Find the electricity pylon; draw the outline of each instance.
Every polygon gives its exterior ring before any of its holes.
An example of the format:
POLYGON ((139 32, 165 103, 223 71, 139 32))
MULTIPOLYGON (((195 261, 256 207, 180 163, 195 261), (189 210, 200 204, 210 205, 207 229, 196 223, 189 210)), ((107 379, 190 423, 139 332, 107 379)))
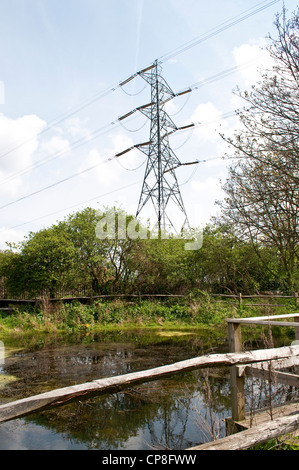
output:
MULTIPOLYGON (((153 65, 139 72, 121 84, 122 86, 139 74, 151 87, 151 103, 139 107, 119 119, 121 120, 125 119, 136 111, 138 111, 145 115, 150 121, 150 141, 143 144, 136 145, 131 148, 137 148, 147 156, 147 164, 137 211, 136 218, 150 201, 154 208, 157 219, 155 226, 161 233, 166 233, 169 229, 177 231, 175 225, 172 221, 167 210, 171 202, 175 203, 176 207, 180 212, 183 222, 180 230, 189 229, 189 223, 176 175, 175 169, 184 165, 193 164, 199 162, 185 163, 181 163, 170 147, 169 140, 169 136, 175 132, 182 129, 186 129, 195 125, 192 124, 178 128, 170 118, 165 109, 166 103, 177 96, 183 95, 192 91, 191 89, 175 94, 162 76, 162 69, 157 60, 153 65)), ((129 149, 117 155, 119 156, 132 149, 129 149)))

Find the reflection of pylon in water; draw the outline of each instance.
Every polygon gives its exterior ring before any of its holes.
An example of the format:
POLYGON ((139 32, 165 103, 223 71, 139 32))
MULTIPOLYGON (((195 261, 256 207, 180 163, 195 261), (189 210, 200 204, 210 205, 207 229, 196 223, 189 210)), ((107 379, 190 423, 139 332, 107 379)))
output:
POLYGON ((167 212, 168 204, 173 200, 183 217, 182 229, 189 228, 188 218, 185 209, 175 171, 176 168, 182 165, 181 163, 170 147, 169 138, 170 133, 174 132, 178 129, 165 110, 165 103, 176 96, 164 79, 161 75, 161 68, 156 60, 154 67, 149 71, 140 72, 140 76, 150 84, 151 88, 151 102, 147 105, 139 107, 138 110, 151 120, 150 134, 150 140, 148 144, 140 146, 139 149, 147 155, 148 159, 141 194, 137 211, 137 218, 147 202, 151 201, 154 207, 157 218, 156 226, 159 230, 176 229, 167 212))

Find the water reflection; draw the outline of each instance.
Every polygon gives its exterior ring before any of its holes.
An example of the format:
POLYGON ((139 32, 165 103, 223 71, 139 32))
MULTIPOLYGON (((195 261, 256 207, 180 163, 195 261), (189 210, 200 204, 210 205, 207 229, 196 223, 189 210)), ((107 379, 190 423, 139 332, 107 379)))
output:
MULTIPOLYGON (((228 370, 223 368, 192 372, 138 386, 119 393, 84 399, 61 407, 41 412, 26 418, 2 424, 0 428, 0 449, 102 449, 106 450, 123 449, 181 449, 212 439, 208 429, 219 425, 218 438, 225 434, 222 418, 229 416, 230 400, 230 390, 228 370)), ((155 367, 211 352, 225 350, 225 342, 220 347, 218 334, 196 331, 193 335, 164 337, 143 332, 121 335, 99 335, 87 338, 69 338, 69 342, 58 342, 48 338, 20 351, 15 352, 5 361, 4 373, 16 377, 16 381, 8 383, 0 392, 0 401, 4 402, 64 386, 155 367)))

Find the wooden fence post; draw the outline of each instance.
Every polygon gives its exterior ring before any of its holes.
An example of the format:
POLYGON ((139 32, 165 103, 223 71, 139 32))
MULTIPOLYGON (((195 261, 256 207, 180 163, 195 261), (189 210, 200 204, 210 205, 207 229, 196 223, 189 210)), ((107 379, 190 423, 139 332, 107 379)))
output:
MULTIPOLYGON (((245 419, 245 395, 244 391, 245 379, 244 377, 238 377, 237 366, 231 366, 230 371, 231 381, 232 421, 241 421, 245 419)), ((228 322, 228 330, 229 352, 234 353, 242 352, 242 344, 241 327, 240 323, 228 322)))

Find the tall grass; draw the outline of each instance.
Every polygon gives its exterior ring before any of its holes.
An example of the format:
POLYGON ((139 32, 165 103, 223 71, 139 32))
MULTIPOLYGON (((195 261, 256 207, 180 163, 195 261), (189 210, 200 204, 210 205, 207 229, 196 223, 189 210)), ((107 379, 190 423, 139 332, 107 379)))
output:
POLYGON ((254 316, 273 313, 290 313, 295 310, 293 306, 287 302, 273 312, 267 307, 256 307, 243 304, 241 308, 235 302, 220 302, 214 299, 208 294, 203 291, 185 298, 174 298, 162 300, 151 299, 145 300, 139 299, 132 301, 121 299, 110 300, 102 299, 87 305, 77 302, 52 304, 48 302, 43 302, 38 306, 23 306, 16 309, 9 315, 4 313, 0 314, 0 331, 13 330, 25 331, 31 329, 51 331, 56 330, 73 330, 83 328, 99 328, 114 325, 121 327, 129 326, 141 326, 168 325, 175 324, 183 326, 217 325, 224 324, 226 319, 232 317, 254 316))

